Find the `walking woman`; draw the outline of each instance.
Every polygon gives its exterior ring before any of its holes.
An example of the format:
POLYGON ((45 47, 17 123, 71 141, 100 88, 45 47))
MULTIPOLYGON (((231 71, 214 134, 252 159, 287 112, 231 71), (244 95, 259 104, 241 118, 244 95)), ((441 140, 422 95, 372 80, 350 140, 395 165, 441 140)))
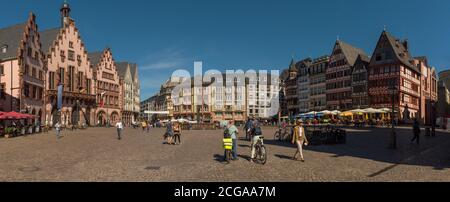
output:
POLYGON ((292 141, 292 144, 297 144, 297 149, 292 159, 294 160, 298 160, 298 159, 297 155, 300 154, 301 160, 302 162, 306 161, 304 160, 303 151, 303 144, 308 145, 308 139, 307 141, 305 130, 303 126, 303 122, 300 118, 296 123, 296 125, 294 128, 294 133, 292 141))
POLYGON ((174 125, 174 143, 177 145, 181 144, 181 140, 180 138, 182 130, 181 128, 181 124, 177 122, 174 125))

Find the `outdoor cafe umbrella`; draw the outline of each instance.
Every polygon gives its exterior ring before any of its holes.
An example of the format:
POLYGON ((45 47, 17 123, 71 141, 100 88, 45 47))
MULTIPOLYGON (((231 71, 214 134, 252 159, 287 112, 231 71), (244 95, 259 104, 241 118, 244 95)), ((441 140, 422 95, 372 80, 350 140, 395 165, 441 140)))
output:
POLYGON ((25 114, 24 114, 16 112, 3 112, 5 113, 0 113, 0 120, 14 120, 27 119, 31 119, 35 117, 36 116, 25 114))
POLYGON ((351 111, 344 111, 346 112, 342 112, 340 115, 345 117, 348 116, 352 116, 353 114, 353 112, 351 111))
POLYGON ((333 114, 332 111, 326 110, 322 111, 318 113, 321 113, 325 115, 328 115, 333 114))

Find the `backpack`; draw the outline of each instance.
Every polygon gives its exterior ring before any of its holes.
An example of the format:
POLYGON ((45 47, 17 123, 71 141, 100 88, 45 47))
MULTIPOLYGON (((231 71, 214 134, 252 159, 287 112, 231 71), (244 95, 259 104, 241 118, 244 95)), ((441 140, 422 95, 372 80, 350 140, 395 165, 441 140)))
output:
POLYGON ((258 136, 262 135, 262 131, 260 126, 258 125, 257 126, 256 125, 254 129, 254 133, 257 137, 258 136))

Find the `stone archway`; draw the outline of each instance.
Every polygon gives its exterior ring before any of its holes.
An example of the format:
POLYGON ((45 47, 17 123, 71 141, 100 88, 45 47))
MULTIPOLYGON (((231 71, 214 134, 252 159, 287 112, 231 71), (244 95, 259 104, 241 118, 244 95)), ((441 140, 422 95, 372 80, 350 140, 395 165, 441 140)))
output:
POLYGON ((105 111, 102 110, 98 112, 97 115, 97 122, 98 120, 97 124, 96 122, 97 126, 105 126, 107 121, 107 116, 105 111))
POLYGON ((116 111, 115 111, 111 113, 110 119, 110 123, 113 125, 114 125, 119 121, 120 117, 118 112, 116 111))
POLYGON ((55 106, 52 110, 51 115, 51 120, 52 122, 50 123, 52 126, 59 122, 60 122, 61 118, 60 120, 60 115, 57 109, 56 108, 55 106))
POLYGON ((41 123, 42 121, 42 109, 38 109, 40 110, 38 111, 36 117, 37 115, 37 119, 40 124, 43 124, 41 123))

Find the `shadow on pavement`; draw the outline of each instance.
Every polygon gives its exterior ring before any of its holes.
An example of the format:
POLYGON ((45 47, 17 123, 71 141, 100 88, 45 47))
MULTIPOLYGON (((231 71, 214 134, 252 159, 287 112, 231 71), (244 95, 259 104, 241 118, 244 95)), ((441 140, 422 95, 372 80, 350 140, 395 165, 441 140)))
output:
POLYGON ((275 155, 275 156, 281 159, 292 160, 292 157, 284 155, 276 154, 275 155))
MULTIPOLYGON (((443 133, 438 133, 436 137, 425 137, 422 130, 420 141, 420 145, 412 144, 410 141, 412 137, 412 129, 396 129, 397 133, 397 150, 387 149, 390 142, 390 133, 391 129, 368 129, 366 128, 361 131, 353 129, 347 131, 347 144, 309 146, 305 146, 303 150, 334 154, 330 157, 337 158, 347 156, 389 163, 396 165, 403 164, 407 165, 430 166, 437 170, 442 170, 450 167, 450 148, 437 145, 446 144, 450 144, 450 135, 443 133), (419 160, 421 158, 427 160, 419 160)), ((270 139, 265 139, 263 144, 293 148, 297 147, 289 143, 270 139)), ((285 158, 281 155, 275 155, 279 158, 285 158)))
POLYGON ((251 157, 250 159, 250 156, 246 155, 238 155, 238 157, 242 158, 248 161, 250 161, 251 157))

